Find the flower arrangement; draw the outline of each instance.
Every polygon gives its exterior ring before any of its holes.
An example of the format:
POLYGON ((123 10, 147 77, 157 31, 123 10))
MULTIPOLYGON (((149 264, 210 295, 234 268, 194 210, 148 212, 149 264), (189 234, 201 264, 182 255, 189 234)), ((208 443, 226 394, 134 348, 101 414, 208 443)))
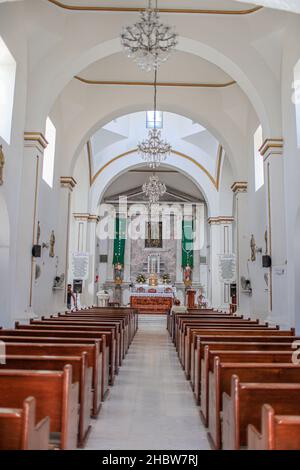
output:
POLYGON ((168 273, 164 273, 162 277, 164 283, 166 284, 170 282, 170 275, 168 273))
POLYGON ((136 282, 140 284, 144 284, 146 282, 146 278, 145 277, 143 274, 139 274, 136 279, 136 282))

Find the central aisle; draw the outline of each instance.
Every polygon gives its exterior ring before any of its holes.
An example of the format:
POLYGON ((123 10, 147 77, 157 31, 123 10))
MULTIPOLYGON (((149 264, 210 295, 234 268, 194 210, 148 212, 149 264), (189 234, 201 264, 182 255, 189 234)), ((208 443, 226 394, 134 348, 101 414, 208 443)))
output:
POLYGON ((185 449, 189 450, 210 449, 206 436, 206 431, 201 422, 198 409, 194 403, 193 396, 189 383, 185 379, 174 347, 166 329, 166 316, 140 315, 139 320, 139 329, 118 375, 114 385, 111 389, 109 398, 104 404, 97 421, 93 422, 93 427, 86 449, 113 450, 141 449, 145 450, 172 449, 176 450, 185 449))

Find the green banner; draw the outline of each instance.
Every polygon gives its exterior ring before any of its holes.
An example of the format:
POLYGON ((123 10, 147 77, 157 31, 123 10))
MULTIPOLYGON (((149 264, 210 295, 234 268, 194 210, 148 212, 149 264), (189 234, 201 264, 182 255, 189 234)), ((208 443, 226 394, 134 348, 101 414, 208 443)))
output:
POLYGON ((114 250, 113 263, 114 266, 118 263, 120 263, 123 267, 124 265, 125 248, 126 238, 126 219, 117 217, 116 219, 115 226, 114 250))
POLYGON ((192 269, 193 267, 194 260, 193 247, 193 220, 183 220, 182 227, 182 267, 185 268, 188 264, 192 269))

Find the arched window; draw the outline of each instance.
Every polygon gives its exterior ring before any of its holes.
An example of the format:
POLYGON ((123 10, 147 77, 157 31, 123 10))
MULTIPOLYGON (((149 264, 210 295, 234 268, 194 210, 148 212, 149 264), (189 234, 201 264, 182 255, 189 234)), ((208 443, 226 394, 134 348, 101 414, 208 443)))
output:
POLYGON ((255 176, 255 191, 258 191, 264 184, 264 163, 263 158, 260 153, 259 150, 263 143, 262 126, 260 125, 257 129, 254 134, 254 154, 255 176))
POLYGON ((294 69, 294 82, 293 89, 294 87, 293 97, 293 101, 295 105, 296 118, 297 140, 297 145, 299 149, 300 147, 300 59, 295 66, 294 69))
POLYGON ((45 136, 48 143, 46 150, 45 148, 43 163, 43 179, 52 189, 53 185, 54 170, 55 156, 56 134, 56 129, 49 117, 48 117, 46 121, 46 129, 45 136))
POLYGON ((0 37, 0 136, 10 145, 11 134, 11 130, 14 96, 15 85, 16 67, 16 62, 6 45, 1 36, 0 37))

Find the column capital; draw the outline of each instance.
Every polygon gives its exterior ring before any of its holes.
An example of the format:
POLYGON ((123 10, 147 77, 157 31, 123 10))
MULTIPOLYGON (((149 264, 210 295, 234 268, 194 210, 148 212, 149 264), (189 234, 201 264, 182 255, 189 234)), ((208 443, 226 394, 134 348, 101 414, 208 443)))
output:
POLYGON ((71 192, 74 189, 77 183, 75 179, 73 177, 67 176, 64 176, 60 177, 60 182, 61 188, 65 188, 70 190, 71 192))
POLYGON ((267 138, 262 145, 259 150, 260 153, 264 159, 265 160, 267 160, 270 156, 275 155, 282 155, 283 151, 284 142, 282 138, 267 138))
POLYGON ((73 216, 76 221, 85 221, 87 222, 89 218, 90 214, 88 213, 73 213, 73 216))
POLYGON ((220 216, 216 217, 212 217, 208 218, 208 223, 211 225, 217 225, 232 224, 234 221, 234 217, 230 216, 220 216))
POLYGON ((237 181, 232 184, 231 189, 235 194, 240 193, 247 193, 248 187, 248 182, 243 181, 237 181))
POLYGON ((25 147, 37 149, 42 154, 47 147, 48 145, 48 142, 45 137, 41 132, 24 132, 24 143, 25 147))
POLYGON ((89 222, 95 222, 96 224, 100 221, 100 217, 97 215, 93 214, 89 214, 88 221, 89 222))

